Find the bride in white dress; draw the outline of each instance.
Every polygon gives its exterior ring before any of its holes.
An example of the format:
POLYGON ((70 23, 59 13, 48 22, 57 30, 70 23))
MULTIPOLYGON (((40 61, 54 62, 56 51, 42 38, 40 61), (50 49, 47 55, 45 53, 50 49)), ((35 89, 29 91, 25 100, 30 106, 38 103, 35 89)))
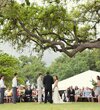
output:
POLYGON ((53 103, 57 103, 55 104, 59 103, 63 103, 63 102, 60 96, 58 86, 58 76, 54 76, 54 83, 53 87, 54 85, 53 90, 53 103))

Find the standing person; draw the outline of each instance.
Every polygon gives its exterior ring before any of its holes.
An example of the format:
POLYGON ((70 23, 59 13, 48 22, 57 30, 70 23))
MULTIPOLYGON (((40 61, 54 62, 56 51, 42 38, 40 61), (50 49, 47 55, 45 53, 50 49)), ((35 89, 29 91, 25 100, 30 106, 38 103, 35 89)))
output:
POLYGON ((49 102, 52 103, 53 103, 52 98, 52 84, 54 83, 53 78, 49 73, 50 72, 47 72, 45 78, 44 76, 43 82, 45 89, 45 103, 47 103, 48 98, 47 100, 48 97, 48 92, 49 94, 49 102))
POLYGON ((53 90, 53 103, 57 103, 55 104, 59 103, 63 103, 63 101, 60 96, 58 88, 58 76, 54 76, 54 83, 53 87, 54 85, 53 90))
MULTIPOLYGON (((0 100, 1 100, 1 74, 0 76, 0 100)), ((0 101, 0 102, 1 102, 1 101, 0 101)))
POLYGON ((42 93, 43 85, 43 81, 42 74, 40 73, 38 78, 37 79, 37 83, 38 95, 38 103, 41 103, 42 101, 42 93))
POLYGON ((15 72, 14 77, 12 81, 12 85, 13 97, 13 103, 15 104, 17 101, 17 72, 16 74, 15 72))
POLYGON ((98 98, 98 102, 100 103, 100 76, 97 76, 97 83, 96 87, 95 94, 98 98))
POLYGON ((6 86, 5 87, 4 80, 4 75, 1 75, 0 84, 0 92, 1 90, 0 97, 0 104, 3 104, 4 102, 4 94, 6 86))

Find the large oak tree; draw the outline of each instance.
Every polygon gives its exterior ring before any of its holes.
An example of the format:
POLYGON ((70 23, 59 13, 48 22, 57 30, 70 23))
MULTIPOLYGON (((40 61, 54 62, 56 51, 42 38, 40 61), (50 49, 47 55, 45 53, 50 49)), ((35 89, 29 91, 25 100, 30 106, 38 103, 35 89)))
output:
POLYGON ((71 0, 71 5, 68 0, 43 0, 43 4, 39 5, 35 3, 34 2, 30 4, 29 0, 24 0, 27 2, 20 4, 13 0, 1 0, 0 11, 0 23, 1 27, 0 34, 0 39, 11 42, 13 45, 18 47, 18 48, 27 46, 28 45, 32 43, 34 44, 34 49, 39 50, 44 50, 50 48, 54 50, 55 51, 59 51, 64 53, 71 57, 73 57, 76 53, 84 51, 85 49, 100 48, 100 35, 99 31, 100 25, 99 27, 100 21, 100 0, 94 0, 88 1, 90 0, 83 0, 81 3, 80 0, 71 0))

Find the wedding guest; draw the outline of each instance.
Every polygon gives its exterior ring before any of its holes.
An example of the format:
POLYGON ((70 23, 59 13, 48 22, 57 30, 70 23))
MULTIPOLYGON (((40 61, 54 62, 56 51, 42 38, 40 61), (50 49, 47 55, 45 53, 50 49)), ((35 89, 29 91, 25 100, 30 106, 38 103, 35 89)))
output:
POLYGON ((1 94, 0 99, 0 104, 3 104, 4 102, 4 96, 6 85, 5 87, 4 80, 4 75, 1 75, 0 82, 0 89, 1 93, 0 96, 1 94))
POLYGON ((17 90, 18 95, 17 93, 17 95, 18 99, 17 97, 18 101, 19 102, 24 102, 24 98, 25 90, 25 86, 24 85, 20 85, 17 90))
POLYGON ((88 101, 89 103, 92 99, 92 103, 93 101, 92 90, 91 92, 90 88, 86 87, 86 89, 84 89, 83 94, 84 97, 88 99, 88 101))
MULTIPOLYGON (((1 83, 0 85, 0 101, 1 99, 1 83)), ((0 76, 0 84, 1 82, 1 74, 0 76)))
POLYGON ((32 91, 32 98, 34 102, 37 102, 38 100, 38 92, 36 88, 33 88, 32 91))
POLYGON ((40 73, 38 78, 37 79, 37 84, 38 96, 38 103, 41 103, 42 101, 42 95, 43 83, 43 77, 41 73, 40 73))
POLYGON ((70 102, 74 102, 75 100, 75 91, 72 86, 68 89, 68 94, 69 100, 70 102))
POLYGON ((24 98, 25 102, 32 102, 32 90, 30 85, 29 84, 25 90, 25 100, 24 98))
POLYGON ((75 102, 77 102, 79 97, 80 97, 81 93, 81 91, 76 85, 75 90, 75 102))
POLYGON ((13 96, 12 100, 15 105, 17 101, 17 78, 18 74, 16 73, 15 72, 14 77, 12 81, 12 86, 13 96))
POLYGON ((95 94, 98 98, 98 102, 100 103, 100 76, 97 76, 97 83, 96 87, 95 94))
POLYGON ((84 97, 84 92, 85 88, 83 87, 81 90, 81 96, 84 97))
POLYGON ((62 95, 62 99, 64 102, 68 102, 69 100, 67 90, 65 90, 62 95))
POLYGON ((7 88, 7 90, 5 92, 6 102, 9 103, 11 102, 12 92, 13 91, 9 88, 7 88))

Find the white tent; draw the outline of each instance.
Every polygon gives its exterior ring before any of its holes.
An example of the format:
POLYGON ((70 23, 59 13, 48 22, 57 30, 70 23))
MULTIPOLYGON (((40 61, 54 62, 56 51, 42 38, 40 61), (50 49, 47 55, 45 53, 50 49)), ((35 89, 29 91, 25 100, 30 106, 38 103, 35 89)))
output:
POLYGON ((80 88, 84 87, 88 87, 92 88, 93 86, 92 85, 92 81, 91 83, 92 79, 96 81, 96 78, 98 74, 100 77, 100 72, 98 72, 89 70, 87 71, 74 76, 61 81, 60 80, 58 84, 59 90, 65 90, 70 86, 74 86, 72 87, 78 86, 80 88))

